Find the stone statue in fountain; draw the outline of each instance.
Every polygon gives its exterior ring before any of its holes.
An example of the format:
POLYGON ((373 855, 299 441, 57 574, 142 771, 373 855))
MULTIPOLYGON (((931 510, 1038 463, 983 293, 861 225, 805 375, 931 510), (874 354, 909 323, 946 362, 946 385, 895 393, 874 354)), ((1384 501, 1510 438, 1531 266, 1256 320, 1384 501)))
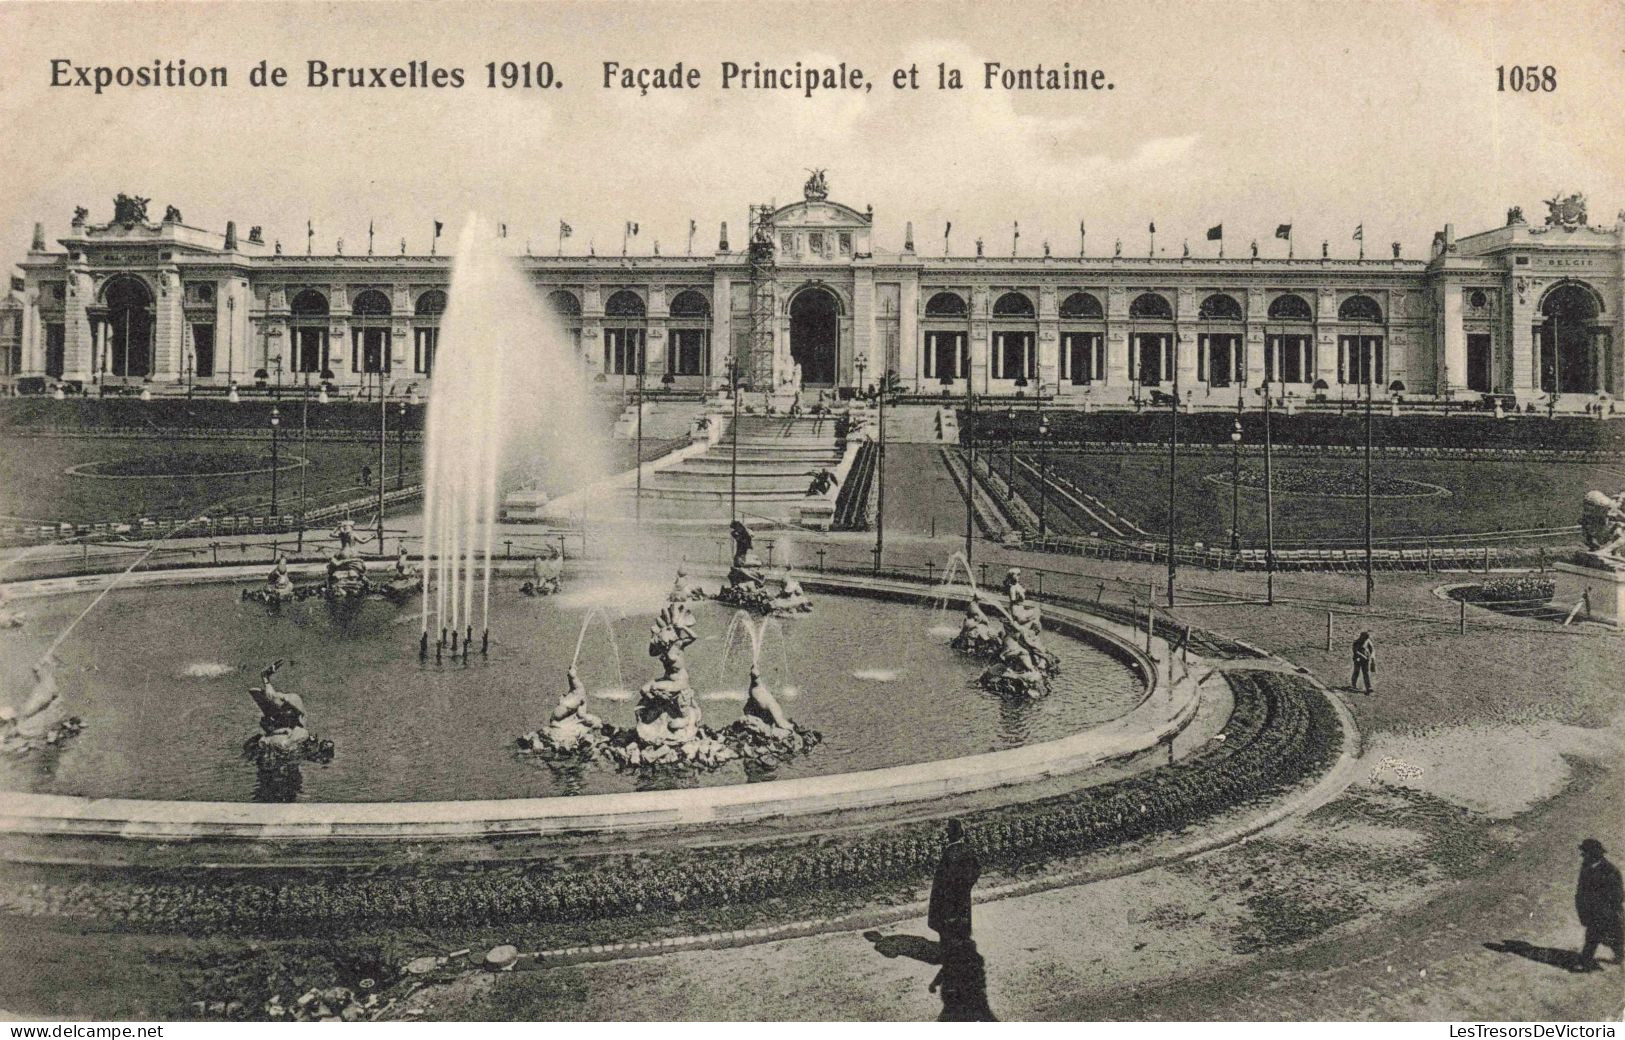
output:
POLYGON ((283 664, 279 659, 261 672, 261 686, 250 688, 249 693, 261 711, 260 732, 244 743, 244 753, 263 767, 274 767, 304 760, 329 761, 333 756, 333 743, 315 738, 308 730, 304 703, 299 695, 277 690, 271 679, 283 664))
POLYGON ((586 710, 587 694, 573 666, 567 671, 567 688, 553 709, 546 727, 519 738, 519 745, 523 750, 552 752, 561 754, 592 753, 602 744, 606 736, 604 722, 586 710))
POLYGON ((958 651, 980 658, 991 658, 998 654, 1004 643, 1004 627, 1000 620, 989 616, 984 607, 986 603, 980 592, 973 591, 968 601, 961 627, 951 644, 958 651))
POLYGON ((684 603, 700 600, 706 598, 704 592, 689 581, 686 567, 680 565, 672 588, 668 594, 667 599, 669 603, 684 603))
POLYGON ((735 520, 730 524, 730 533, 734 543, 734 553, 726 584, 715 596, 719 601, 761 614, 769 613, 774 609, 772 596, 766 588, 766 568, 753 549, 753 535, 743 521, 735 520))
POLYGON ((34 683, 23 703, 15 708, 8 705, 0 706, 0 748, 12 753, 25 754, 40 747, 55 745, 86 728, 84 722, 76 716, 64 716, 53 662, 48 657, 32 666, 34 683))
POLYGON ((1580 526, 1587 549, 1581 556, 1585 565, 1613 571, 1625 571, 1625 493, 1613 496, 1593 489, 1587 493, 1583 503, 1580 526))
MULTIPOLYGON (((664 674, 641 687, 632 731, 619 731, 605 750, 617 764, 630 767, 688 764, 711 768, 737 756, 733 750, 701 726, 701 712, 687 672, 683 649, 695 640, 692 631, 667 622, 672 619, 663 613, 661 624, 651 628, 650 655, 659 658, 664 674)), ((688 612, 682 604, 670 604, 666 610, 688 612)))
POLYGON ((531 597, 554 594, 560 590, 563 564, 562 554, 553 549, 547 549, 533 557, 529 577, 520 585, 520 592, 531 597))
POLYGON ((4 587, 0 587, 0 628, 18 628, 23 626, 26 620, 26 613, 12 608, 9 604, 9 598, 6 593, 4 587))
POLYGON ((1008 605, 1002 608, 987 605, 1003 614, 1002 636, 996 652, 998 660, 979 678, 982 685, 1004 696, 1019 699, 1036 699, 1048 694, 1048 677, 1059 671, 1059 659, 1045 648, 1042 637, 1042 621, 1039 606, 1028 598, 1018 569, 1011 568, 1002 583, 1008 597, 1008 605))
POLYGON ((730 725, 724 733, 725 738, 745 757, 758 761, 771 757, 809 750, 821 741, 821 734, 792 721, 762 680, 758 669, 753 665, 745 704, 740 718, 730 725))
POLYGON ((267 577, 264 591, 267 602, 274 605, 293 599, 295 592, 285 555, 279 554, 272 570, 267 577))
POLYGON ((784 573, 781 591, 772 601, 773 613, 777 616, 811 612, 814 606, 800 584, 792 575, 787 566, 784 573))

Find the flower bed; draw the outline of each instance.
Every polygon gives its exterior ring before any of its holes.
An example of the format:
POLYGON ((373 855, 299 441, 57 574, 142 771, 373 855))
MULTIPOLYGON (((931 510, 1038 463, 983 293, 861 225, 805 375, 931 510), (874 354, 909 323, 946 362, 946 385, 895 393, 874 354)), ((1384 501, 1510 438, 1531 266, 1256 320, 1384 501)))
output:
POLYGON ((1471 603, 1485 603, 1531 605, 1543 605, 1549 602, 1555 593, 1555 581, 1531 575, 1522 576, 1493 579, 1477 583, 1462 585, 1450 590, 1451 597, 1471 603))
MULTIPOLYGON (((95 874, 75 884, 24 884, 4 894, 0 908, 203 929, 247 927, 283 934, 369 921, 431 925, 477 925, 506 921, 541 923, 724 908, 824 890, 844 893, 928 879, 943 849, 941 821, 923 820, 784 841, 653 848, 645 851, 450 869, 287 870, 230 871, 200 881, 196 874, 165 871, 95 874)), ((1235 704, 1224 742, 1215 742, 1176 764, 1068 794, 962 816, 984 864, 1007 868, 1026 866, 1198 823, 1222 810, 1277 792, 1321 771, 1339 752, 1342 735, 1332 707, 1311 683, 1292 674, 1261 672, 1229 672, 1235 704)))

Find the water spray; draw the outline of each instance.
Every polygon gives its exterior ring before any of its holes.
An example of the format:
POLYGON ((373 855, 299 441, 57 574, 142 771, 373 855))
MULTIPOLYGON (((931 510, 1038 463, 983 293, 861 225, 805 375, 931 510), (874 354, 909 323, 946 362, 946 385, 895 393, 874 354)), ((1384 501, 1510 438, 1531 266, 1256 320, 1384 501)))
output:
POLYGON ((427 629, 425 629, 421 635, 419 647, 419 660, 424 661, 427 659, 429 642, 427 629))

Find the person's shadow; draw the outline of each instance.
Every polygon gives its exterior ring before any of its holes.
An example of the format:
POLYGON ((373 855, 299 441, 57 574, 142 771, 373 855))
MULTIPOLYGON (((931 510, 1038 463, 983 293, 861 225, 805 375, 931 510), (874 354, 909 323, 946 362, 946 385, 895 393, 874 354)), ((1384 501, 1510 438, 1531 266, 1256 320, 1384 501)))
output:
POLYGON ((948 944, 939 943, 919 936, 902 934, 886 935, 872 929, 862 936, 872 943, 877 952, 890 959, 902 957, 941 967, 929 986, 931 992, 939 994, 943 1005, 938 1022, 997 1021, 988 1003, 985 962, 974 942, 969 940, 948 944))
POLYGON ((1487 942, 1483 944, 1485 948, 1496 952, 1512 954, 1523 957, 1529 960, 1574 972, 1584 970, 1578 952, 1571 949, 1562 949, 1539 946, 1518 939, 1505 939, 1500 942, 1487 942))
POLYGON ((940 965, 942 961, 942 949, 938 942, 920 936, 900 934, 884 935, 876 929, 863 933, 863 938, 871 942, 878 953, 889 959, 904 957, 932 965, 940 965))

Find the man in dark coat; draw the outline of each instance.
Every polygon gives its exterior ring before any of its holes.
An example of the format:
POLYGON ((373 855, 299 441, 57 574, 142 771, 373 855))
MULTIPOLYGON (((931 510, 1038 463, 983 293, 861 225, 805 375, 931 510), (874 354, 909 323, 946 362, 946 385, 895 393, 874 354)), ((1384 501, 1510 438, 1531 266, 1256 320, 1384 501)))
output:
POLYGON ((1579 955, 1581 971, 1597 969, 1595 955, 1599 945, 1606 945, 1614 951, 1614 964, 1625 963, 1625 954, 1621 951, 1622 933, 1622 882, 1620 870, 1606 858, 1604 846, 1595 838, 1586 838, 1579 847, 1582 857, 1575 898, 1575 904, 1580 923, 1585 929, 1584 945, 1579 955))
POLYGON ((1363 678, 1365 693, 1370 694, 1373 690, 1371 677, 1374 666, 1374 643, 1369 631, 1361 631, 1352 646, 1353 672, 1350 682, 1350 690, 1357 690, 1363 678))
POLYGON ((962 822, 957 819, 950 819, 946 828, 947 843, 935 874, 929 901, 928 926, 937 932, 944 947, 970 939, 972 931, 971 911, 972 905, 971 893, 980 873, 979 861, 965 839, 962 822))

